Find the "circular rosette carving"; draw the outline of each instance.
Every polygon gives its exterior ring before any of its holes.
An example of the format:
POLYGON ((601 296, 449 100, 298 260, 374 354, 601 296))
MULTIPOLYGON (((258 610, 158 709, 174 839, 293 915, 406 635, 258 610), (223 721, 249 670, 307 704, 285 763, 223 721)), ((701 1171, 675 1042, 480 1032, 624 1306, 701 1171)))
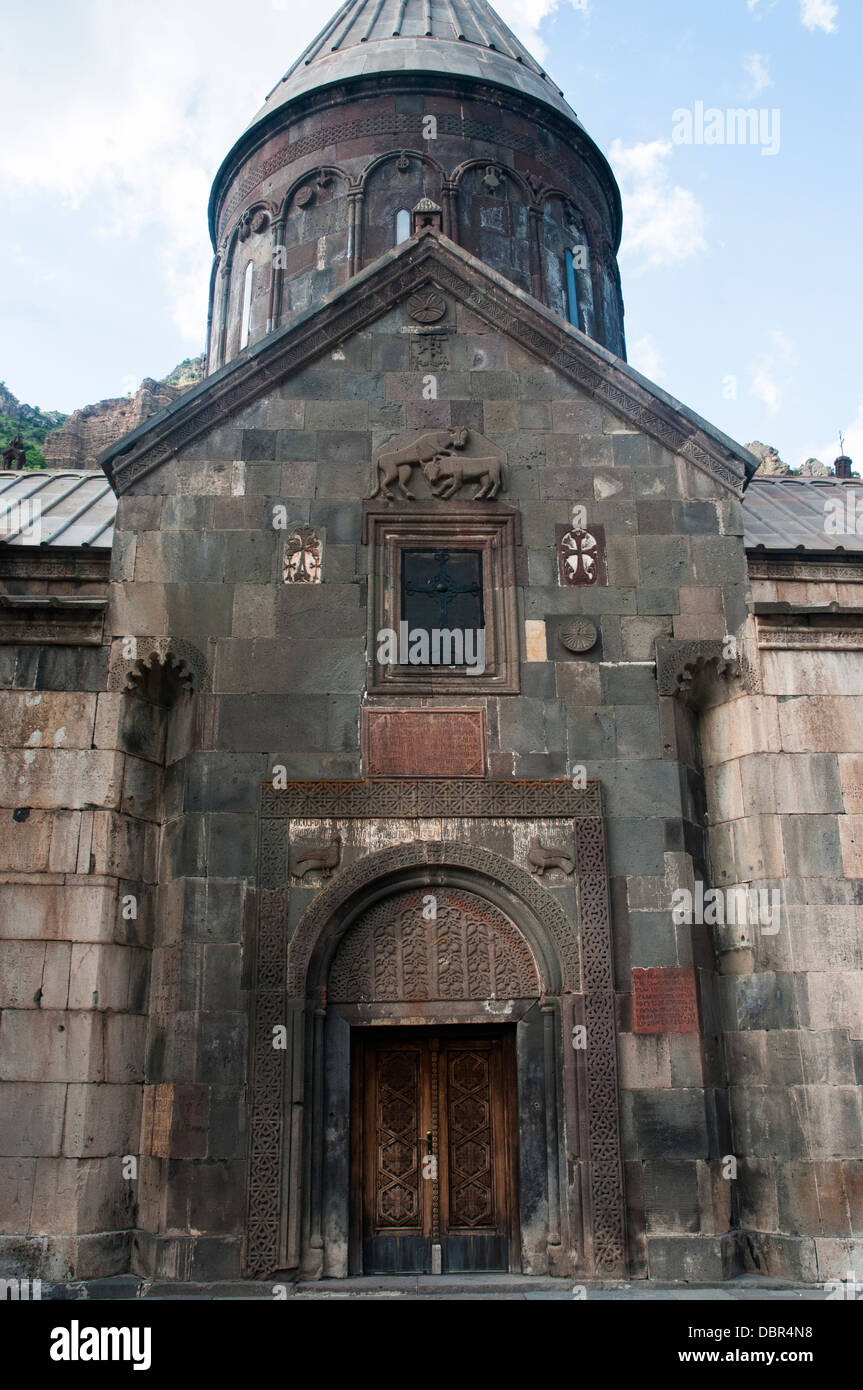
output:
POLYGON ((590 621, 586 619, 577 619, 562 626, 559 631, 559 640, 564 648, 575 653, 581 653, 589 651, 595 646, 598 639, 598 632, 596 626, 590 621))
POLYGON ((414 293, 408 301, 408 312, 415 321, 424 324, 430 324, 440 321, 446 314, 446 302, 443 295, 434 290, 426 289, 414 293))

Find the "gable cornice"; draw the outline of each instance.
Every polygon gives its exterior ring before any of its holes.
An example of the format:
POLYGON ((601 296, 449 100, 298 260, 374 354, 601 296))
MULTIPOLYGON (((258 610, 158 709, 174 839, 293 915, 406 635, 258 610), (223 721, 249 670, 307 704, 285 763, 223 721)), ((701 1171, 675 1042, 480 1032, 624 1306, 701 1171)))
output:
POLYGON ((759 464, 753 456, 548 309, 437 232, 427 230, 386 254, 322 302, 264 338, 101 454, 99 462, 118 495, 146 474, 170 461, 184 448, 378 318, 422 286, 432 283, 576 384, 592 398, 713 477, 738 497, 759 464))

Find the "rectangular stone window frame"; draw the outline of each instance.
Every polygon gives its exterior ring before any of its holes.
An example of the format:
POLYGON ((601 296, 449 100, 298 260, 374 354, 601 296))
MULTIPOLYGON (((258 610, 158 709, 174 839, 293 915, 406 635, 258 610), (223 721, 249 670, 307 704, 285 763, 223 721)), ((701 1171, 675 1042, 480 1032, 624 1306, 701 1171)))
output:
POLYGON ((496 502, 463 502, 396 504, 365 502, 363 514, 363 543, 368 546, 369 618, 367 653, 367 689, 370 694, 411 694, 419 696, 520 693, 515 550, 521 541, 519 512, 496 502), (429 548, 481 550, 486 648, 484 673, 473 675, 466 670, 449 670, 438 667, 382 666, 377 662, 378 634, 386 628, 398 632, 401 619, 401 550, 429 548))

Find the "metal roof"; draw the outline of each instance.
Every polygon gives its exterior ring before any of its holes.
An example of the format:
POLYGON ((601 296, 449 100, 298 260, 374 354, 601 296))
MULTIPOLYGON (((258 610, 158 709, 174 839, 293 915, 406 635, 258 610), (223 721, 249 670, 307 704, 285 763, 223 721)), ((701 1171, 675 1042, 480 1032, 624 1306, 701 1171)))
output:
POLYGON ((743 503, 746 551, 806 551, 863 553, 863 482, 854 479, 765 477, 756 477, 749 484, 743 503), (855 526, 858 516, 860 520, 860 533, 855 526), (831 530, 824 530, 829 523, 831 530))
MULTIPOLYGON (((111 549, 117 498, 101 471, 31 470, 20 472, 0 471, 0 546, 111 549), (30 531, 35 522, 42 533, 30 531)), ((755 552, 840 551, 863 554, 863 481, 853 480, 761 477, 751 480, 743 500, 746 550, 755 552), (845 520, 845 529, 838 535, 824 530, 832 514, 845 520), (860 532, 855 527, 859 516, 860 532)))
POLYGON ((107 551, 111 549, 117 500, 102 471, 45 470, 0 471, 0 548, 11 547, 31 548, 36 547, 79 548, 107 551))
POLYGON ((473 78, 515 90, 546 103, 570 120, 578 120, 558 87, 485 0, 347 0, 287 72, 249 126, 249 130, 286 103, 307 92, 349 79, 385 72, 429 72, 473 78))

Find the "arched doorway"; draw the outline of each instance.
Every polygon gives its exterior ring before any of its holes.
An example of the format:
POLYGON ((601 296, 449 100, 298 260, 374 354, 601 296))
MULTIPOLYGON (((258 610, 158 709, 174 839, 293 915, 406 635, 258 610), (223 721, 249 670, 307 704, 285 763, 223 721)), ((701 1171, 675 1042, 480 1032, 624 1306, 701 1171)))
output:
MULTIPOLYGON (((566 1174, 560 1087, 563 1064, 560 992, 571 971, 578 971, 575 932, 553 896, 526 873, 494 853, 457 843, 416 841, 364 856, 319 893, 299 922, 288 950, 288 989, 295 997, 293 1076, 302 1075, 302 1107, 294 1106, 286 1198, 288 1242, 294 1225, 298 1266, 305 1278, 365 1272, 357 1148, 361 1136, 356 1107, 369 1102, 356 1070, 379 1037, 395 1040, 395 1028, 408 1029, 426 1048, 438 1041, 438 1067, 450 1064, 449 1043, 494 1042, 502 1060, 489 1065, 489 1103, 498 1107, 490 1160, 509 1155, 494 1192, 499 1204, 485 1248, 452 1221, 447 1244, 432 1238, 418 1257, 436 1266, 438 1244, 442 1268, 463 1260, 468 1266, 545 1273, 561 1244, 561 1196, 566 1174), (440 915, 437 922, 421 915, 432 898, 440 915)), ((417 1135, 425 1142, 430 1114, 428 1105, 417 1135)), ((433 1066, 426 1058, 426 1086, 431 1089, 433 1066)), ((442 1116, 437 1102, 438 1128, 445 1129, 449 1117, 442 1116)), ((364 1252, 376 1258, 381 1247, 364 1252)))
POLYGON ((542 993, 536 964, 518 928, 499 908, 475 893, 443 885, 431 891, 397 891, 366 909, 341 939, 328 969, 327 1007, 352 1022, 350 1264, 351 1273, 435 1273, 521 1270, 518 1207, 518 1142, 515 1025, 505 1020, 514 1009, 526 1010, 542 993), (389 1027, 404 1005, 423 1020, 406 1029, 389 1027), (479 1003, 489 1018, 499 1009, 498 1026, 468 1021, 479 1003), (461 1009, 467 1021, 454 1021, 461 1009))
MULTIPOLYGON (((511 1149, 510 1200, 490 1234, 500 1237, 509 1218, 508 1249, 494 1257, 527 1274, 624 1273, 623 1198, 618 1140, 615 1034, 604 841, 598 792, 574 793, 568 784, 494 784, 508 835, 574 836, 576 873, 552 891, 510 857, 472 843, 468 819, 463 839, 392 840, 392 812, 433 808, 479 814, 475 786, 424 790, 425 784, 402 785, 295 783, 283 801, 265 787, 262 800, 261 873, 256 935, 252 940, 252 1033, 245 1268, 253 1276, 342 1277, 363 1264, 355 1147, 360 1128, 354 1109, 363 1091, 355 1072, 369 1040, 438 1042, 438 1087, 444 1043, 497 1041, 509 1060, 509 1081, 488 1083, 514 1115, 511 1149), (294 815, 298 843, 336 831, 353 844, 337 874, 300 894, 289 868, 294 815), (577 1050, 576 1031, 593 1040, 587 1050, 577 1050), (388 848, 370 849, 376 835, 391 839, 388 848), (421 914, 436 899, 439 921, 421 914)), ((430 1126, 420 1119, 413 1145, 421 1148, 430 1126)), ((440 1163, 444 1143, 439 1096, 437 1157, 440 1163)), ((482 1224, 481 1197, 467 1197, 482 1224)))

